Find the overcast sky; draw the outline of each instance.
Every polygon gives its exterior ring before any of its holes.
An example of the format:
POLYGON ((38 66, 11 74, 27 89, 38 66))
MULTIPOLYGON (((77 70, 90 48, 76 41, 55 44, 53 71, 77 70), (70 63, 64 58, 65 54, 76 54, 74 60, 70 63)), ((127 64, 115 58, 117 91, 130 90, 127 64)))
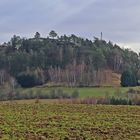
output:
POLYGON ((82 37, 87 38, 93 39, 93 35, 94 36, 100 37, 100 33, 103 32, 103 38, 108 41, 109 40, 120 45, 123 47, 128 47, 137 52, 140 52, 140 0, 0 0, 0 42, 8 41, 14 34, 19 35, 23 37, 32 37, 36 31, 40 32, 43 37, 47 36, 49 31, 53 29, 54 30, 61 35, 64 34, 75 34, 82 37))

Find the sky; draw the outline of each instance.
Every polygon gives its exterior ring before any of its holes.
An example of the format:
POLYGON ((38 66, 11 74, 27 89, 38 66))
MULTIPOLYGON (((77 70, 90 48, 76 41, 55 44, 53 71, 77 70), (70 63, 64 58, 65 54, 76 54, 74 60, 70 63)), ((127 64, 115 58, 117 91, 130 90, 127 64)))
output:
POLYGON ((32 37, 37 30, 43 37, 47 37, 49 32, 54 29, 59 35, 68 34, 66 35, 75 34, 84 38, 94 39, 94 37, 100 37, 100 33, 103 32, 103 38, 107 41, 111 41, 121 46, 121 47, 125 47, 130 48, 136 52, 140 52, 140 0, 0 0, 0 43, 6 42, 10 40, 10 39, 14 34, 19 35, 22 37, 32 37))

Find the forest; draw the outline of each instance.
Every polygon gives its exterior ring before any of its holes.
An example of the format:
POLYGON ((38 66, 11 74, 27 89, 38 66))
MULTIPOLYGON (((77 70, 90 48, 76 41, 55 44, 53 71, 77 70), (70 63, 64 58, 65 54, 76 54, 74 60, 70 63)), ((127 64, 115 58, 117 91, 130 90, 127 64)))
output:
POLYGON ((15 85, 17 84, 23 87, 34 87, 34 86, 46 84, 54 86, 61 86, 78 87, 110 85, 111 87, 112 79, 112 73, 115 73, 119 75, 124 75, 128 82, 129 75, 131 75, 130 77, 134 82, 127 85, 125 78, 120 79, 125 82, 121 85, 126 86, 137 86, 140 76, 139 72, 140 62, 140 55, 133 51, 129 49, 122 48, 116 44, 115 44, 110 41, 106 41, 101 38, 94 37, 93 40, 91 40, 79 37, 73 34, 71 35, 65 35, 59 36, 56 32, 52 30, 46 37, 42 37, 40 33, 36 32, 32 38, 24 38, 15 35, 11 38, 9 42, 6 42, 0 45, 0 86, 8 82, 15 85))

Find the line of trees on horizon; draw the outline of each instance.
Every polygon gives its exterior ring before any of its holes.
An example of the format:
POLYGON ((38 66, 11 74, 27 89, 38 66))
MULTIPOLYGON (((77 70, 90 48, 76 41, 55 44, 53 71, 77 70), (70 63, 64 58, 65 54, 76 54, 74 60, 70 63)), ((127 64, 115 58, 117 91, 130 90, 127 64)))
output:
MULTIPOLYGON (((8 81, 10 77, 14 78, 22 87, 32 87, 37 85, 41 85, 45 83, 50 82, 57 85, 62 84, 69 86, 99 86, 103 84, 111 84, 111 73, 113 72, 121 74, 127 70, 131 71, 136 78, 137 82, 139 79, 140 55, 129 49, 120 48, 118 45, 112 43, 111 41, 107 42, 104 39, 94 38, 94 40, 85 39, 77 36, 73 34, 69 36, 65 35, 59 36, 55 31, 51 31, 48 37, 45 38, 41 36, 39 32, 36 32, 33 38, 22 38, 19 36, 14 35, 9 42, 3 43, 0 47, 0 85, 1 85, 8 81)), ((132 86, 128 84, 122 85, 123 86, 132 86)), ((137 84, 133 84, 134 86, 137 84)))

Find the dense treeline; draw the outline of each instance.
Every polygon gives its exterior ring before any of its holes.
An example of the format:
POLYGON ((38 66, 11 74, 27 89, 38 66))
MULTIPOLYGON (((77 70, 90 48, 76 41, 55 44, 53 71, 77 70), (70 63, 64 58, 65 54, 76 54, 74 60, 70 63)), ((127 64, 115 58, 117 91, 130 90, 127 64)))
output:
POLYGON ((110 70, 111 70, 117 73, 122 73, 126 70, 130 70, 135 74, 139 71, 140 61, 138 54, 128 49, 123 49, 109 41, 108 43, 104 40, 96 38, 95 37, 93 41, 72 35, 68 36, 64 35, 59 37, 55 31, 51 31, 49 34, 49 37, 44 38, 37 32, 34 37, 29 39, 14 35, 9 42, 1 45, 0 50, 0 84, 2 84, 7 80, 9 76, 15 78, 18 83, 24 87, 30 87, 43 84, 49 82, 53 84, 64 84, 68 86, 98 86, 102 84, 103 81, 106 84, 110 82, 110 70))

